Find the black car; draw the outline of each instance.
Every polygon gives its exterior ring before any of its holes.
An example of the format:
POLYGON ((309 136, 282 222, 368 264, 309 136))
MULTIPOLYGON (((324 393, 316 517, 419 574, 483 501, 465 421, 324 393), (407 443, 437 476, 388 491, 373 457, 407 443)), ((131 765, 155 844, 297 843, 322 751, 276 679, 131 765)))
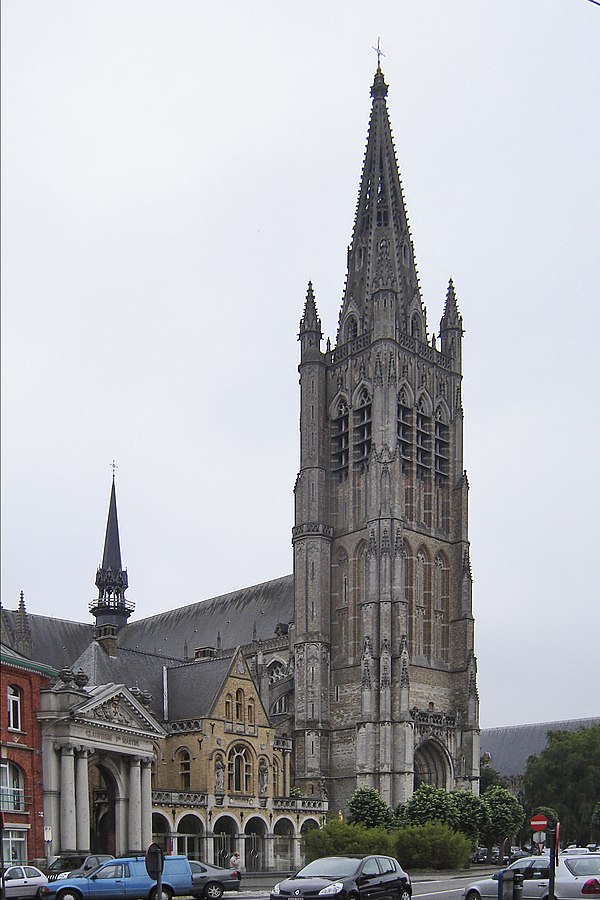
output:
POLYGON ((402 868, 396 858, 379 855, 372 855, 361 858, 341 856, 320 858, 308 864, 296 874, 276 884, 270 895, 271 900, 281 900, 285 897, 298 898, 312 898, 336 896, 341 899, 357 900, 361 898, 372 900, 410 900, 412 893, 410 877, 402 868))
POLYGON ((56 858, 47 870, 48 881, 51 882, 68 877, 74 877, 85 876, 89 874, 102 863, 114 858, 112 854, 94 854, 90 855, 73 853, 63 853, 56 858))

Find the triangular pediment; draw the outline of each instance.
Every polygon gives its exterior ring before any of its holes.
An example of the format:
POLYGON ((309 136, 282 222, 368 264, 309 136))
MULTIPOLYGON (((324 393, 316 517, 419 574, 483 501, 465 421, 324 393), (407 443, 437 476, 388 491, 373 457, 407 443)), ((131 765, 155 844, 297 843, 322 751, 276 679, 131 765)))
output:
POLYGON ((233 697, 240 680, 249 682, 248 686, 243 688, 248 697, 253 697, 255 707, 256 724, 269 725, 269 718, 262 702, 259 689, 239 646, 235 652, 230 664, 228 672, 218 692, 216 693, 211 712, 213 716, 219 717, 218 709, 223 708, 225 698, 228 693, 233 697))
POLYGON ((133 695, 125 685, 99 685, 90 691, 90 697, 72 710, 73 719, 81 723, 140 733, 153 738, 164 737, 165 731, 154 717, 133 695))

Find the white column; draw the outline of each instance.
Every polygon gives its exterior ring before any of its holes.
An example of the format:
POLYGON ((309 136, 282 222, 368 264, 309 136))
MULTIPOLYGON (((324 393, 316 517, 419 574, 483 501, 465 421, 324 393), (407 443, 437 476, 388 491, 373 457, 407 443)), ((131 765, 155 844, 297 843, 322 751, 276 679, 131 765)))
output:
POLYGON ((75 788, 76 800, 76 848, 81 851, 90 851, 90 815, 88 769, 88 760, 91 750, 79 746, 75 764, 76 784, 75 788))
POLYGON ((152 788, 151 786, 152 762, 151 758, 146 758, 141 760, 141 830, 142 840, 141 849, 146 849, 152 842, 152 788))
POLYGON ((60 818, 61 850, 76 850, 76 816, 75 793, 74 748, 71 744, 63 744, 61 748, 61 793, 60 818))
POLYGON ((53 735, 45 735, 43 741, 43 760, 44 825, 51 828, 52 839, 45 847, 48 863, 51 857, 58 854, 60 847, 60 765, 59 757, 60 747, 55 741, 53 735))
POLYGON ((129 763, 129 798, 128 821, 128 850, 135 851, 142 849, 141 844, 142 840, 141 825, 141 776, 140 769, 141 759, 135 756, 130 758, 129 763))

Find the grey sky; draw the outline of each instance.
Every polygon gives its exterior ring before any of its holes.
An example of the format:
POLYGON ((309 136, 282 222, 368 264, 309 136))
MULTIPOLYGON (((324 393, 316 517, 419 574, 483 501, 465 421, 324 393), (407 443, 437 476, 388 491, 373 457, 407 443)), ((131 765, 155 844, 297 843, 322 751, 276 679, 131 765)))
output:
POLYGON ((308 282, 312 278, 325 335, 335 335, 368 122, 377 37, 381 36, 388 101, 429 325, 437 333, 448 279, 453 276, 466 331, 464 346, 465 457, 471 488, 470 527, 482 726, 598 715, 600 708, 598 549, 598 366, 600 207, 600 8, 587 0, 394 0, 390 2, 201 2, 6 0, 2 4, 3 281, 3 603, 13 609, 24 589, 28 611, 86 621, 102 548, 114 457, 122 551, 139 617, 291 572, 292 491, 298 465, 298 326, 308 282))

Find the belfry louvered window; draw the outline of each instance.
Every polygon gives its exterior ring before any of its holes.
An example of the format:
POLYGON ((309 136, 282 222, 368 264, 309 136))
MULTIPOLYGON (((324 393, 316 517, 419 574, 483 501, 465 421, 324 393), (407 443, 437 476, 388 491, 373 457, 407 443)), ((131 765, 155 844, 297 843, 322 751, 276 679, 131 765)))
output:
POLYGON ((424 401, 420 400, 417 408, 416 417, 416 451, 417 473, 420 477, 425 478, 430 474, 431 468, 431 416, 427 415, 426 407, 424 401))
POLYGON ((363 388, 359 396, 358 401, 354 410, 353 421, 353 433, 354 461, 354 465, 363 465, 367 463, 369 458, 371 447, 372 417, 372 408, 371 397, 366 388, 363 388))
POLYGON ((435 469, 436 479, 444 481, 447 479, 449 472, 449 460, 450 454, 449 433, 449 429, 448 425, 444 423, 441 409, 436 410, 435 427, 435 469))
POLYGON ((401 458, 403 463, 403 467, 412 460, 413 428, 413 410, 409 407, 406 393, 403 389, 398 396, 397 413, 397 435, 401 458))
POLYGON ((349 410, 347 402, 342 399, 338 402, 335 415, 332 421, 332 472, 338 473, 342 476, 347 475, 349 460, 349 410))

